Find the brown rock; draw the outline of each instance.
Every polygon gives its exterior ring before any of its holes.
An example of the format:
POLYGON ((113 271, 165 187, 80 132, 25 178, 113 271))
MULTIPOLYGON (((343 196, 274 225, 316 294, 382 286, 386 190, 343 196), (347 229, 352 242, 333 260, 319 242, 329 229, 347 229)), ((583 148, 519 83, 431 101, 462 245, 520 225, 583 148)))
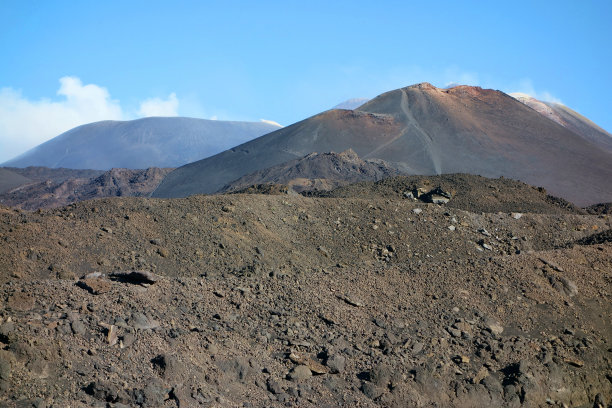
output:
POLYGON ((338 298, 344 301, 348 304, 355 307, 363 307, 364 303, 358 298, 353 295, 347 295, 343 296, 338 296, 338 298))
POLYGON ((478 384, 485 378, 489 375, 489 372, 487 368, 485 367, 481 367, 479 371, 477 373, 472 380, 473 384, 478 384))
POLYGON ((111 291, 112 285, 108 280, 100 278, 87 278, 89 279, 84 279, 77 282, 77 286, 78 286, 87 290, 91 293, 95 295, 101 294, 111 291))
POLYGON ((28 294, 21 292, 17 292, 10 296, 7 303, 8 307, 15 310, 22 311, 26 311, 31 310, 34 306, 34 298, 28 294))
POLYGON ((584 366, 584 362, 583 361, 573 357, 569 357, 564 359, 564 362, 575 367, 577 367, 579 368, 584 366))
POLYGON ((298 382, 304 381, 311 377, 312 377, 312 373, 310 369, 305 365, 299 365, 295 367, 294 367, 289 374, 289 378, 293 381, 298 382))
POLYGON ((470 357, 465 355, 457 355, 453 360, 458 364, 469 364, 470 362, 470 357))
POLYGON ((309 368, 312 373, 317 374, 325 374, 329 372, 329 369, 320 363, 316 361, 305 355, 296 353, 297 352, 293 352, 289 354, 289 359, 293 362, 297 364, 303 365, 309 368))

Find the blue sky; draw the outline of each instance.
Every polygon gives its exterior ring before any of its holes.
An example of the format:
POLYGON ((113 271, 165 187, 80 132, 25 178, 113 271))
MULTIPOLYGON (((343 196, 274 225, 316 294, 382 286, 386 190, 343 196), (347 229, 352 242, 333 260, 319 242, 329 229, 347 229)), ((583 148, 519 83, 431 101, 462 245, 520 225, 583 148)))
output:
POLYGON ((441 87, 453 81, 511 92, 522 91, 540 98, 560 101, 593 120, 608 131, 612 130, 609 99, 612 94, 612 2, 608 1, 414 1, 307 1, 268 1, 250 2, 228 1, 56 1, 0 0, 0 162, 78 124, 105 119, 128 119, 152 115, 179 115, 228 120, 273 120, 286 126, 354 97, 372 97, 383 92, 425 80, 441 87))

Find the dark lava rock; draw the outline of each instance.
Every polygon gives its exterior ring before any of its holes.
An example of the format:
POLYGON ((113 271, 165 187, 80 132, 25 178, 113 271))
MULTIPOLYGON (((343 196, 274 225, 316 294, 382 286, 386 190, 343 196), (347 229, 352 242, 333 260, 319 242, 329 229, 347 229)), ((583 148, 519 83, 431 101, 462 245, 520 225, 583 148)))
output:
POLYGON ((391 381, 392 372, 389 366, 385 364, 379 364, 372 369, 369 373, 369 381, 375 385, 379 387, 386 387, 391 381))
POLYGON ((219 369, 223 372, 228 379, 244 383, 250 377, 251 371, 248 360, 245 358, 234 358, 236 359, 222 360, 218 365, 219 369))
POLYGON ((170 379, 177 378, 180 373, 182 365, 179 361, 176 356, 165 354, 161 354, 163 355, 159 355, 152 360, 153 365, 163 378, 170 379))
POLYGON ((303 365, 298 365, 291 370, 289 374, 289 379, 296 382, 304 381, 311 377, 312 377, 312 372, 307 366, 303 365))
POLYGON ((114 403, 118 402, 125 403, 129 403, 130 399, 128 395, 120 386, 107 382, 100 380, 92 382, 85 388, 85 392, 98 400, 103 401, 114 403))
POLYGON ((335 374, 343 372, 345 368, 346 364, 346 358, 343 356, 339 354, 335 354, 328 358, 326 364, 329 368, 331 373, 335 374))
POLYGON ((380 397, 385 391, 385 389, 376 385, 372 383, 367 382, 363 384, 362 389, 363 393, 369 398, 374 400, 380 397))
POLYGON ((284 392, 284 390, 281 386, 278 381, 271 379, 269 379, 267 383, 267 390, 274 394, 280 394, 284 392))

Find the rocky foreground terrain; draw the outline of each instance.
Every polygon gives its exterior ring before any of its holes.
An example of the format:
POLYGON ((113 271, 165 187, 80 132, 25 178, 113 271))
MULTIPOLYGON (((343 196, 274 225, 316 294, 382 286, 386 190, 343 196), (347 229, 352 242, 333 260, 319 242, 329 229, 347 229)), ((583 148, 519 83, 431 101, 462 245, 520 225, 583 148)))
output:
POLYGON ((511 180, 458 175, 446 177, 394 178, 375 183, 362 183, 309 197, 281 193, 289 189, 273 188, 277 195, 239 194, 168 199, 118 198, 86 201, 56 209, 33 212, 0 207, 0 407, 158 407, 379 406, 456 407, 497 406, 608 407, 612 398, 612 252, 610 213, 595 209, 588 213, 537 189, 511 180), (445 204, 427 203, 444 192, 452 198, 445 204), (439 186, 438 194, 425 194, 439 186))

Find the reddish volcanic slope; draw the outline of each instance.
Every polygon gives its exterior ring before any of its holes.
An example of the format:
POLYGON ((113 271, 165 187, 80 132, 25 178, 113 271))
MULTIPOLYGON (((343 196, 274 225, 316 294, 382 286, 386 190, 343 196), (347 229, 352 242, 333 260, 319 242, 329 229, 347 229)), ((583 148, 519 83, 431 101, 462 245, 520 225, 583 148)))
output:
POLYGON ((507 176, 532 184, 546 187, 550 192, 581 205, 597 202, 611 201, 612 197, 612 154, 604 149, 602 145, 587 141, 568 129, 545 118, 533 110, 502 92, 466 86, 461 86, 446 90, 436 88, 428 84, 421 84, 384 94, 361 107, 364 112, 394 112, 394 117, 405 125, 397 141, 376 152, 376 156, 386 160, 406 163, 417 173, 447 173, 464 172, 491 177, 507 176))
POLYGON ((550 119, 567 128, 587 140, 611 151, 612 153, 612 135, 588 119, 564 105, 559 103, 540 101, 528 95, 519 93, 510 95, 550 119))
POLYGON ((367 159, 381 159, 406 172, 413 174, 469 173, 490 177, 508 177, 546 188, 549 192, 581 205, 612 201, 612 153, 596 140, 586 140, 571 130, 554 122, 503 92, 467 86, 443 89, 425 83, 383 93, 354 111, 330 110, 207 159, 184 166, 169 174, 153 195, 160 197, 177 197, 200 193, 212 193, 246 174, 315 152, 343 151, 351 147, 360 157, 367 159))

